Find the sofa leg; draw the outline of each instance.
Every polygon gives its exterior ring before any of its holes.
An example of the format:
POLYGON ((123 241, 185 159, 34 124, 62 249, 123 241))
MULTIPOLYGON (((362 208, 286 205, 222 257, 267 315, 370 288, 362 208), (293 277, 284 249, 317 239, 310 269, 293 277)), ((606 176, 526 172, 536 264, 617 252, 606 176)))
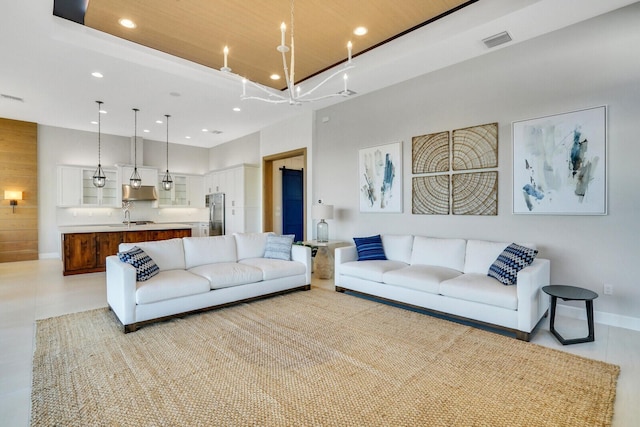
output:
POLYGON ((345 292, 345 288, 339 287, 340 286, 335 286, 335 291, 338 292, 344 293, 345 292))
POLYGON ((131 332, 135 332, 138 328, 138 325, 134 323, 135 324, 124 325, 124 333, 126 334, 131 332))
POLYGON ((532 334, 521 331, 516 331, 516 338, 523 341, 528 342, 530 341, 531 335, 532 334))

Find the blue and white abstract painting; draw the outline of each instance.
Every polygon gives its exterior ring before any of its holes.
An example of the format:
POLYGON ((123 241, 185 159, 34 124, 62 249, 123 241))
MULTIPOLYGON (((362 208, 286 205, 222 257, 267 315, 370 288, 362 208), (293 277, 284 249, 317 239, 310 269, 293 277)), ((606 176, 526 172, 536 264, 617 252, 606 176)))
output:
POLYGON ((384 212, 395 213, 402 212, 402 142, 394 143, 366 148, 359 150, 359 188, 360 212, 384 212))
POLYGON ((562 114, 515 122, 513 124, 513 174, 514 178, 513 199, 513 213, 588 215, 606 215, 606 107, 602 106, 562 114))

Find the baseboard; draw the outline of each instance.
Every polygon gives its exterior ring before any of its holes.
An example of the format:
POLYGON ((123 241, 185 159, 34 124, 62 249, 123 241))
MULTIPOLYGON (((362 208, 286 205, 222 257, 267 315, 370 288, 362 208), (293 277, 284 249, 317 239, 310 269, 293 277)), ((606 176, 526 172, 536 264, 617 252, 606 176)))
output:
POLYGON ((38 259, 61 259, 60 254, 58 253, 39 253, 38 255, 38 259))
MULTIPOLYGON (((640 318, 620 315, 601 311, 594 311, 594 321, 601 324, 633 330, 640 331, 640 318)), ((586 320, 586 311, 584 307, 575 307, 561 304, 557 304, 556 309, 557 316, 558 315, 577 319, 586 320)))

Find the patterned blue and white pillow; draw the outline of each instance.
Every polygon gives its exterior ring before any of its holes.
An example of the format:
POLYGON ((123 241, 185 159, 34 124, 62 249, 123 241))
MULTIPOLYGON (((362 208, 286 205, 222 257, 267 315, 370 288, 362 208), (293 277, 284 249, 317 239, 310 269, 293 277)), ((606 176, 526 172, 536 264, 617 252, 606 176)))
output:
POLYGON ((503 251, 489 268, 488 276, 493 277, 505 285, 512 285, 516 283, 518 272, 532 263, 539 250, 529 248, 512 243, 503 251))
POLYGON ((381 237, 379 234, 374 236, 364 237, 359 238, 353 237, 357 249, 358 255, 358 261, 375 260, 387 260, 382 243, 381 237))
POLYGON ((269 234, 267 237, 264 258, 278 259, 290 261, 291 259, 291 250, 295 235, 277 235, 269 234))
POLYGON ((119 252, 118 256, 121 261, 130 264, 136 268, 136 280, 140 282, 145 281, 158 274, 160 270, 152 258, 147 255, 141 248, 135 246, 128 251, 124 252, 119 252))

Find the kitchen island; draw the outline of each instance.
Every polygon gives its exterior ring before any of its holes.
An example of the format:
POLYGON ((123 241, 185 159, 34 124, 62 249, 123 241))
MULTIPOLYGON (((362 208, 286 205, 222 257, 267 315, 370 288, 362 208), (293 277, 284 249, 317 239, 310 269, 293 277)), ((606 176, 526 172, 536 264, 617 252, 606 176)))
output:
POLYGON ((152 223, 137 224, 133 222, 128 224, 121 223, 117 224, 101 225, 65 226, 59 227, 61 234, 61 246, 63 266, 63 275, 80 274, 105 271, 105 260, 107 256, 117 254, 119 244, 124 242, 130 243, 186 237, 190 237, 192 228, 191 224, 167 223, 163 224, 152 223))

